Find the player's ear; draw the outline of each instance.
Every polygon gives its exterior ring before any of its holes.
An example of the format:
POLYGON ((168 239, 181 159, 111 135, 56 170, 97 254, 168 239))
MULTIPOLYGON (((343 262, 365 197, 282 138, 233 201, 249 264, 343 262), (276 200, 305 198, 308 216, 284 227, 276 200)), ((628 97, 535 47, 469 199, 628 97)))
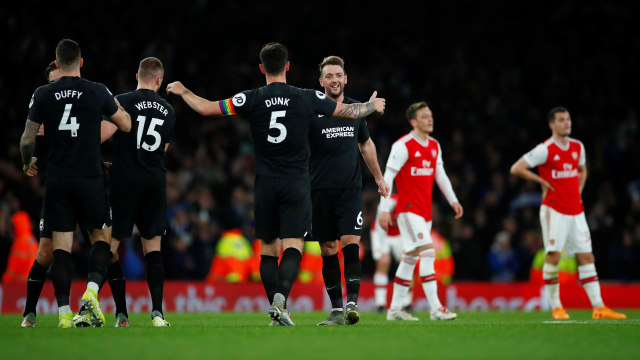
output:
POLYGON ((156 79, 156 84, 159 88, 161 86, 163 79, 163 77, 162 76, 158 76, 156 79))
POLYGON ((319 77, 319 82, 322 88, 323 86, 324 88, 324 85, 322 77, 319 77))
POLYGON ((285 72, 288 71, 289 71, 290 66, 290 62, 288 61, 287 60, 285 67, 285 72))
POLYGON ((58 60, 55 60, 55 64, 57 69, 59 70, 60 68, 60 64, 58 60))
POLYGON ((83 59, 81 56, 79 63, 79 64, 80 69, 83 65, 83 59))
POLYGON ((139 73, 136 73, 136 81, 139 81, 139 73))
POLYGON ((261 74, 266 74, 263 64, 259 64, 259 66, 261 74))
POLYGON ((347 84, 347 75, 345 72, 344 77, 344 83, 347 84))

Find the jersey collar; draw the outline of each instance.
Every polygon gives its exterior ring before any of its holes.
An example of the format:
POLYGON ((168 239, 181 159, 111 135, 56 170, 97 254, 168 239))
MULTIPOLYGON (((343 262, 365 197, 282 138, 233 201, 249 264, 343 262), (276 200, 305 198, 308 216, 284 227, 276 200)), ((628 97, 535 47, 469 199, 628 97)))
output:
POLYGON ((427 141, 424 141, 416 135, 414 131, 412 130, 410 133, 413 138, 421 145, 425 147, 427 147, 429 144, 429 135, 426 140, 427 141))
POLYGON ((556 144, 557 147, 564 151, 568 150, 570 145, 570 140, 567 141, 566 145, 564 145, 553 136, 551 138, 552 142, 556 144))

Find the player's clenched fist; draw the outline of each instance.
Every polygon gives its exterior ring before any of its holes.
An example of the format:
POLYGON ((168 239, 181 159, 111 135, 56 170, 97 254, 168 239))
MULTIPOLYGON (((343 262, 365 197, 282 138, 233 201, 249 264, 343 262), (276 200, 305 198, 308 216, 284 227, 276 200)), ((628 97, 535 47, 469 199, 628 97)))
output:
POLYGON ((167 93, 172 93, 180 96, 184 94, 188 91, 184 85, 179 81, 175 81, 167 85, 167 93))

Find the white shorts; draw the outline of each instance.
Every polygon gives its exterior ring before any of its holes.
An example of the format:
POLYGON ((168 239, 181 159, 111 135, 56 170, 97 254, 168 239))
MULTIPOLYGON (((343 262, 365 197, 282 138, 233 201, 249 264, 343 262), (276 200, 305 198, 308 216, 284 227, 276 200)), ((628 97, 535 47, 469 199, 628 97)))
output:
POLYGON ((550 207, 545 205, 541 205, 540 212, 540 220, 542 231, 545 252, 562 252, 564 249, 566 256, 571 257, 578 253, 592 253, 591 239, 589 230, 584 212, 576 215, 566 215, 558 212, 550 207))
POLYGON ((371 238, 372 256, 374 260, 378 260, 385 254, 391 254, 396 261, 399 261, 402 254, 402 241, 400 235, 394 236, 388 236, 385 230, 383 230, 377 223, 375 230, 371 232, 371 238))
POLYGON ((397 222, 402 237, 403 251, 406 253, 410 252, 421 246, 431 244, 432 240, 430 234, 432 226, 432 221, 427 222, 422 216, 409 212, 404 212, 399 214, 398 213, 397 222))

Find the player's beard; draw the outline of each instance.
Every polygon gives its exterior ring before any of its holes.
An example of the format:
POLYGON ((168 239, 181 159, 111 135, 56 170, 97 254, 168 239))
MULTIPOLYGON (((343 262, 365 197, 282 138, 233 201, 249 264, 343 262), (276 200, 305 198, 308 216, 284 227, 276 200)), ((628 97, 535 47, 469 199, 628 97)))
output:
POLYGON ((334 93, 334 89, 331 87, 325 88, 326 91, 332 99, 336 99, 342 95, 344 91, 344 84, 339 84, 338 88, 337 93, 334 93))

